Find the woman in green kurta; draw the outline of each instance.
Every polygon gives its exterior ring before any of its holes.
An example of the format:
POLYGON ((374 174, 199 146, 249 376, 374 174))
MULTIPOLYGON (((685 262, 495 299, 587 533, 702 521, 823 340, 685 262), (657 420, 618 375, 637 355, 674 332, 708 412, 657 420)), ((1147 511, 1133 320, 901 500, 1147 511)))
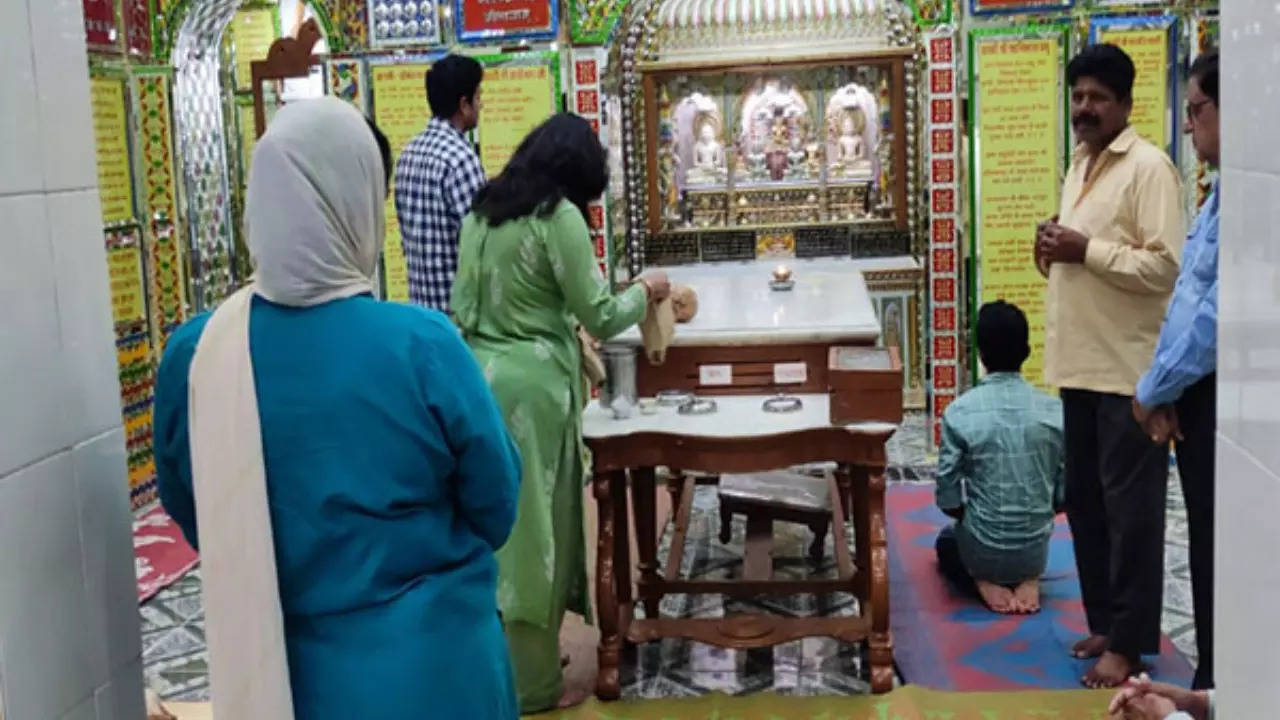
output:
POLYGON ((472 214, 464 219, 460 234, 458 274, 452 292, 452 312, 486 376, 522 456, 523 477, 515 530, 499 554, 498 605, 503 614, 523 713, 536 712, 581 699, 564 697, 558 638, 564 610, 588 614, 582 500, 585 471, 580 412, 585 403, 577 325, 596 338, 608 339, 643 319, 649 300, 660 300, 670 292, 665 274, 651 272, 617 296, 610 291, 594 256, 585 217, 587 204, 602 194, 608 182, 607 157, 589 123, 575 116, 561 113, 537 128, 523 140, 501 175, 478 193, 472 214))

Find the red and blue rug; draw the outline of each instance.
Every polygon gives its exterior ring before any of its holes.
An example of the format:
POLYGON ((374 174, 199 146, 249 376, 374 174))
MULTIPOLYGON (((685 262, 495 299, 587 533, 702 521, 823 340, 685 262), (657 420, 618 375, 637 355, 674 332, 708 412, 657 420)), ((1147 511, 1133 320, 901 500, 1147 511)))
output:
POLYGON ((133 535, 139 603, 143 603, 168 586, 180 579, 199 563, 197 553, 185 540, 179 527, 157 504, 134 518, 133 535))
MULTIPOLYGON (((952 587, 939 573, 933 544, 938 533, 950 520, 934 506, 933 486, 890 486, 887 496, 890 572, 891 621, 898 667, 906 682, 946 691, 1002 691, 1040 689, 1079 689, 1081 676, 1088 670, 1089 662, 1070 657, 1070 647, 1087 633, 1070 532, 1064 518, 1060 518, 1051 541, 1048 565, 1042 584, 1042 611, 1030 616, 999 616, 952 587)), ((1161 655, 1149 658, 1153 678, 1187 687, 1192 679, 1192 668, 1167 637, 1162 637, 1161 655)))

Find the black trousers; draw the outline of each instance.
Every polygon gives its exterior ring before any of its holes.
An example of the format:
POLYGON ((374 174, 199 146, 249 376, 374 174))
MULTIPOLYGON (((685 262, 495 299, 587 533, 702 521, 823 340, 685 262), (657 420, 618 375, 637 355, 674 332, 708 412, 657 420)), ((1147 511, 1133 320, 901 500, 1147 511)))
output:
POLYGON ((1066 505, 1073 537, 1083 599, 1090 634, 1107 636, 1110 650, 1136 661, 1142 654, 1158 653, 1162 604, 1165 513, 1168 473, 1168 447, 1154 445, 1133 417, 1130 397, 1064 388, 1061 394, 1064 408, 1066 505))
POLYGON ((980 597, 976 582, 970 574, 964 564, 960 554, 958 541, 956 535, 955 525, 949 525, 941 531, 935 542, 935 550, 941 574, 957 589, 966 594, 980 597))
POLYGON ((1215 489, 1216 374, 1210 374, 1187 389, 1175 406, 1184 440, 1177 442, 1177 461, 1187 510, 1189 529, 1189 552, 1197 647, 1199 658, 1193 685, 1194 689, 1214 688, 1213 649, 1214 509, 1215 489))

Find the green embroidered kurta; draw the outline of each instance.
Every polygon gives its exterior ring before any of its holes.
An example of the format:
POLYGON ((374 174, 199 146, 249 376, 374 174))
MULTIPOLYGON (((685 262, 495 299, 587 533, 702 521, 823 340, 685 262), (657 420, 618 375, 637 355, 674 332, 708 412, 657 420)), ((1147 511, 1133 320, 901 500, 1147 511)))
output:
POLYGON ((581 410, 584 403, 580 351, 576 330, 579 323, 595 338, 608 339, 643 319, 646 303, 644 288, 638 284, 616 296, 611 293, 595 259, 586 222, 575 205, 563 200, 549 217, 528 216, 493 227, 473 213, 464 220, 460 233, 459 268, 451 299, 455 318, 486 376, 521 454, 523 472, 516 526, 506 545, 499 552, 498 605, 506 621, 557 628, 564 608, 585 614, 588 609, 581 488, 586 474, 581 433, 581 410), (554 492, 570 482, 575 492, 554 492), (556 547, 558 538, 566 542, 571 547, 556 547))

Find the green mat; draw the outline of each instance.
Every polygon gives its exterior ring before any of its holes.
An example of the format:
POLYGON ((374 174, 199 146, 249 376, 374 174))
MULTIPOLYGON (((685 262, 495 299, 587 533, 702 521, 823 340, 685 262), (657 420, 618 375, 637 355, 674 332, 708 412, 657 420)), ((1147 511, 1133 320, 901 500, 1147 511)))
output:
POLYGON ((1106 707, 1114 691, 1049 691, 986 693, 954 693, 934 691, 907 685, 885 696, 787 697, 766 693, 737 697, 714 694, 696 698, 601 703, 594 700, 571 710, 528 716, 530 720, 1020 720, 1107 720, 1106 707))

